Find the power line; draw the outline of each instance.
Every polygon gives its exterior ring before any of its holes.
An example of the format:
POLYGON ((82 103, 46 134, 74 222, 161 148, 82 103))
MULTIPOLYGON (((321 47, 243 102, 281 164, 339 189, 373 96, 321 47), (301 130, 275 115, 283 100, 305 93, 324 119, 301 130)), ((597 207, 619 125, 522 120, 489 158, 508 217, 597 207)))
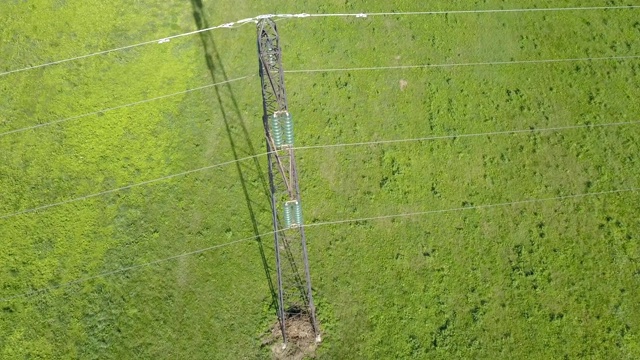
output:
MULTIPOLYGON (((429 64, 415 65, 384 66, 376 67, 333 68, 325 69, 313 69, 285 70, 284 73, 308 73, 350 71, 377 70, 411 69, 426 68, 435 68, 458 67, 507 65, 538 64, 587 61, 621 60, 638 59, 640 55, 632 55, 628 56, 594 57, 555 59, 523 60, 486 62, 456 63, 429 64)), ((248 75, 221 82, 202 86, 178 92, 147 99, 91 112, 66 118, 8 131, 0 133, 0 137, 65 122, 120 109, 134 106, 204 89, 254 77, 256 75, 248 75)))
MULTIPOLYGON (((629 5, 627 6, 608 6, 586 7, 531 8, 505 9, 452 10, 432 11, 400 12, 388 12, 366 13, 351 13, 317 14, 301 14, 291 15, 290 17, 358 17, 363 18, 371 16, 415 15, 437 15, 472 14, 497 13, 514 13, 537 12, 581 11, 606 10, 634 9, 640 7, 640 6, 629 5)), ((274 15, 278 17, 283 15, 274 15)))
MULTIPOLYGON (((176 35, 161 39, 149 41, 94 53, 0 73, 0 76, 86 58, 155 43, 164 43, 176 38, 221 28, 230 28, 244 25, 264 17, 296 18, 313 17, 354 17, 408 15, 462 14, 471 13, 507 13, 522 12, 631 9, 640 8, 640 6, 609 6, 605 7, 585 7, 563 8, 476 10, 385 13, 334 14, 294 14, 264 15, 208 28, 176 35)), ((590 193, 577 194, 539 199, 531 199, 495 204, 491 204, 436 210, 353 219, 346 219, 309 224, 304 227, 324 226, 336 224, 441 213, 490 208, 557 200, 572 199, 611 194, 638 191, 640 187, 590 193)), ((621 56, 617 57, 511 61, 501 62, 439 64, 331 69, 297 70, 285 71, 289 73, 301 73, 360 70, 403 69, 437 67, 519 64, 565 62, 570 61, 619 60, 640 58, 640 56, 621 56)), ((258 238, 274 232, 266 233, 173 256, 98 274, 47 288, 0 299, 1 303, 13 299, 37 294, 87 281, 153 265, 183 257, 205 252, 258 238)), ((343 144, 304 146, 296 149, 309 149, 329 147, 366 145, 431 140, 462 137, 483 136, 551 131, 595 127, 627 125, 639 123, 639 121, 591 125, 581 125, 551 128, 519 130, 442 136, 411 139, 388 140, 343 144)), ((265 153, 183 172, 118 188, 34 208, 2 216, 1 219, 58 206, 160 181, 238 162, 264 155, 265 153)), ((247 76, 196 88, 81 115, 2 133, 0 136, 63 122, 161 99, 251 77, 247 76)))
POLYGON ((303 13, 295 14, 266 14, 240 20, 215 26, 197 30, 174 35, 162 38, 124 46, 83 55, 36 65, 7 71, 0 73, 0 76, 5 76, 11 74, 87 58, 130 49, 151 44, 163 44, 168 42, 173 39, 197 34, 223 28, 236 28, 250 23, 254 23, 265 18, 298 18, 321 17, 346 17, 365 18, 371 16, 389 16, 412 15, 474 14, 497 13, 551 12, 568 11, 620 10, 623 9, 633 9, 640 8, 640 5, 630 5, 628 6, 575 7, 557 8, 531 8, 509 9, 464 10, 425 11, 423 12, 386 12, 370 13, 316 14, 303 13))
POLYGON ((124 190, 133 188, 158 182, 202 171, 224 166, 238 162, 251 159, 262 156, 268 153, 263 153, 261 154, 253 155, 238 159, 194 169, 149 180, 133 184, 100 192, 87 195, 66 200, 41 206, 23 210, 16 212, 0 216, 0 220, 28 213, 36 212, 42 210, 96 197, 124 190))
MULTIPOLYGON (((437 136, 407 139, 383 140, 364 142, 336 144, 303 146, 294 148, 300 150, 352 146, 412 142, 457 138, 479 137, 481 136, 502 135, 543 132, 548 131, 558 131, 574 129, 631 125, 640 123, 640 121, 633 121, 629 122, 621 122, 585 125, 577 125, 560 127, 504 131, 451 135, 437 136)), ((145 185, 214 168, 220 167, 266 155, 269 153, 263 153, 238 159, 186 171, 117 188, 83 196, 11 213, 0 216, 0 220, 9 218, 20 215, 39 211, 58 206, 92 198, 128 189, 145 185)))
POLYGON ((165 258, 152 261, 105 272, 52 286, 31 291, 0 299, 0 302, 5 302, 14 299, 38 294, 81 283, 100 278, 109 276, 128 271, 137 269, 148 266, 159 264, 159 263, 168 261, 213 250, 243 242, 256 239, 262 236, 268 235, 272 233, 267 233, 258 235, 237 240, 226 243, 220 244, 165 258))
POLYGON ((146 41, 139 43, 124 46, 83 55, 59 60, 32 66, 11 70, 0 73, 0 76, 5 76, 11 74, 44 67, 92 57, 130 49, 151 44, 163 44, 169 42, 173 39, 192 35, 207 31, 224 28, 234 28, 248 23, 249 22, 244 20, 253 20, 251 19, 245 19, 237 22, 229 23, 179 34, 170 36, 164 38, 146 41))
POLYGON ((184 94, 209 88, 237 81, 253 77, 254 75, 249 75, 225 81, 189 89, 152 98, 142 100, 130 103, 104 109, 83 114, 61 119, 35 125, 8 131, 0 133, 0 137, 12 134, 26 131, 69 121, 79 119, 93 115, 97 115, 108 112, 138 105, 175 96, 184 94))
MULTIPOLYGON (((313 227, 324 226, 385 219, 409 217, 433 214, 474 210, 528 204, 540 202, 552 201, 581 198, 638 191, 640 188, 629 188, 623 189, 561 196, 536 199, 529 199, 517 201, 462 207, 446 209, 386 215, 349 219, 338 220, 305 224, 304 228, 313 227)), ((5 302, 13 299, 20 298, 43 293, 64 287, 120 273, 145 267, 180 258, 213 250, 266 236, 273 234, 273 231, 201 249, 148 262, 122 268, 67 282, 53 286, 11 296, 0 299, 0 302, 5 302)))
POLYGON ((588 61, 615 60, 623 60, 636 59, 640 58, 640 55, 631 55, 627 56, 597 57, 574 58, 558 59, 524 60, 505 61, 485 62, 458 63, 440 64, 405 65, 391 66, 369 67, 337 68, 320 69, 302 70, 285 70, 285 73, 305 73, 328 72, 351 71, 378 70, 405 69, 432 68, 460 67, 479 66, 508 65, 536 64, 569 62, 588 61))
POLYGON ((305 225, 305 227, 323 226, 330 225, 365 221, 385 219, 389 218, 410 217, 431 214, 471 210, 475 210, 505 206, 526 204, 549 201, 571 199, 627 192, 634 192, 640 190, 640 188, 634 187, 631 188, 607 191, 569 195, 536 199, 530 199, 510 202, 462 207, 448 209, 424 211, 390 215, 341 220, 314 223, 305 225))
POLYGON ((435 136, 416 138, 385 140, 362 142, 336 144, 303 146, 294 148, 297 150, 314 149, 321 148, 344 147, 383 144, 425 141, 447 139, 451 139, 484 136, 503 135, 529 133, 536 133, 552 131, 558 131, 576 129, 619 126, 640 124, 640 120, 636 121, 595 124, 571 125, 567 126, 535 129, 536 128, 513 130, 488 132, 480 133, 472 133, 452 135, 435 136))

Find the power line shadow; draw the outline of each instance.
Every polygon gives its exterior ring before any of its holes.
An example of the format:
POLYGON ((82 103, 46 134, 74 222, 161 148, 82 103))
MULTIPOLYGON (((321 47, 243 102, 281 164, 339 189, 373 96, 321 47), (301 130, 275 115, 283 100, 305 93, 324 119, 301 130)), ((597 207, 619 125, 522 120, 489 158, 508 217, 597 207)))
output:
MULTIPOLYGON (((224 121, 225 129, 235 161, 243 157, 238 153, 243 151, 251 155, 257 154, 230 83, 226 83, 222 86, 214 86, 215 97, 224 121), (242 134, 237 134, 233 130, 232 124, 239 125, 242 134), (243 150, 240 145, 244 146, 243 150)), ((254 157, 251 164, 243 169, 241 162, 235 162, 237 171, 251 221, 253 231, 255 235, 268 284, 273 308, 277 308, 277 297, 272 278, 270 268, 261 238, 255 211, 254 204, 260 204, 252 199, 247 186, 246 178, 256 174, 266 199, 270 199, 270 194, 266 179, 258 158, 254 157)), ((213 83, 229 80, 219 53, 212 35, 207 30, 199 33, 203 48, 206 62, 213 83)), ((191 0, 194 20, 198 29, 204 29, 210 27, 209 23, 205 14, 201 0, 191 0)))

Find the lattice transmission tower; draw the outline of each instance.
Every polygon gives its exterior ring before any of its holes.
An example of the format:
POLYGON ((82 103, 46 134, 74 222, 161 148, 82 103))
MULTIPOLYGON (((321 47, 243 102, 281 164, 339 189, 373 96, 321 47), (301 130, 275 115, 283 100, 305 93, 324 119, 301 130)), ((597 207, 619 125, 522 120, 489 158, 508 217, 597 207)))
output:
POLYGON ((263 121, 268 153, 268 166, 271 194, 278 290, 278 316, 285 346, 288 338, 287 325, 293 320, 308 320, 311 324, 317 342, 320 338, 313 300, 299 187, 293 144, 294 143, 293 120, 288 108, 277 28, 275 22, 270 19, 261 19, 257 25, 259 64, 259 72, 261 78, 264 114, 263 121))

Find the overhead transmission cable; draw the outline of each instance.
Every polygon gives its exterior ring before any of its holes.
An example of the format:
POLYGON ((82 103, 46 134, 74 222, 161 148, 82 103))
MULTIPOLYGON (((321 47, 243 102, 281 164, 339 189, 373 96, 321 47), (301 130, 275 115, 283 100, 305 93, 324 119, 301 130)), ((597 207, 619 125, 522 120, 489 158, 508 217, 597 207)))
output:
POLYGON ((0 137, 12 134, 26 131, 62 123, 87 117, 94 115, 98 115, 112 111, 156 101, 192 92, 198 91, 217 86, 245 79, 252 77, 256 75, 249 75, 212 84, 210 84, 173 93, 159 96, 125 104, 103 109, 69 117, 20 128, 0 133, 0 137))
POLYGON ((535 128, 511 130, 476 133, 443 135, 414 138, 383 140, 360 142, 334 144, 316 145, 312 145, 296 147, 294 149, 299 150, 325 148, 346 147, 372 145, 410 142, 432 141, 433 140, 452 139, 473 137, 518 134, 529 133, 536 133, 568 130, 577 129, 605 127, 609 127, 640 124, 640 120, 636 121, 618 122, 596 124, 586 124, 544 128, 535 128))
MULTIPOLYGON (((444 213, 466 211, 528 204, 542 202, 574 199, 640 191, 640 188, 633 187, 630 188, 596 192, 566 195, 562 196, 523 200, 499 203, 460 207, 445 209, 384 215, 369 217, 335 220, 305 224, 304 228, 368 221, 395 218, 402 218, 444 213)), ((99 278, 105 277, 128 271, 133 270, 192 255, 206 252, 273 234, 273 232, 268 232, 262 234, 204 248, 148 262, 109 271, 48 287, 6 297, 0 298, 0 302, 4 302, 19 298, 45 293, 49 291, 85 282, 99 278)))
POLYGON ((174 35, 159 39, 151 40, 138 43, 96 52, 69 58, 49 62, 41 64, 7 71, 0 73, 0 77, 15 73, 36 69, 59 64, 92 57, 130 49, 151 44, 162 44, 170 42, 173 39, 179 38, 217 29, 226 28, 232 28, 244 25, 250 22, 234 22, 197 30, 174 35))
POLYGON ((640 8, 640 5, 624 5, 622 6, 602 6, 580 7, 566 7, 544 8, 527 8, 505 9, 486 9, 464 10, 447 10, 425 11, 401 12, 385 12, 363 13, 339 13, 317 14, 293 14, 288 16, 284 14, 275 15, 272 17, 359 17, 363 18, 371 16, 384 16, 407 15, 443 15, 466 14, 506 13, 546 12, 581 11, 608 10, 633 9, 640 8))
POLYGON ((0 220, 9 218, 23 214, 35 212, 79 201, 97 197, 133 188, 158 182, 207 170, 220 167, 266 155, 268 153, 262 153, 255 155, 249 156, 242 158, 202 167, 153 179, 116 188, 95 193, 74 198, 40 206, 11 213, 0 216, 0 220))
MULTIPOLYGON (((409 65, 366 67, 312 69, 285 70, 285 73, 309 73, 351 71, 378 70, 413 69, 424 68, 435 68, 458 67, 510 65, 540 64, 570 62, 589 61, 619 60, 640 59, 640 55, 631 55, 627 56, 595 57, 555 59, 524 60, 460 63, 452 63, 409 65)), ((197 91, 229 83, 254 77, 256 75, 248 75, 221 82, 215 83, 155 97, 82 114, 16 129, 10 130, 0 133, 0 137, 26 131, 66 122, 125 108, 165 99, 175 96, 197 91)))
MULTIPOLYGON (((478 137, 484 136, 535 133, 551 131, 558 131, 578 129, 632 125, 640 124, 640 120, 636 121, 595 124, 572 125, 562 127, 540 128, 535 128, 515 130, 476 133, 447 135, 405 139, 385 140, 351 143, 319 145, 302 146, 293 148, 298 150, 358 146, 397 143, 415 142, 446 139, 478 137)), ((20 215, 39 211, 75 202, 113 193, 120 191, 154 183, 182 176, 206 170, 224 166, 266 155, 269 153, 262 153, 255 155, 249 156, 239 159, 207 166, 161 177, 125 186, 78 197, 32 208, 22 210, 0 216, 0 220, 6 219, 20 215)))
MULTIPOLYGON (((97 52, 89 54, 33 66, 2 72, 0 76, 62 63, 155 43, 162 44, 176 38, 221 28, 230 28, 244 25, 265 17, 288 18, 323 17, 357 17, 403 15, 419 15, 526 12, 633 9, 640 6, 622 6, 511 9, 438 11, 341 14, 285 14, 265 15, 171 36, 164 38, 97 52)), ((480 205, 449 209, 418 212, 353 219, 339 220, 308 224, 304 227, 319 226, 391 218, 404 217, 514 205, 546 201, 569 199, 625 192, 638 191, 640 187, 624 189, 562 196, 539 199, 532 199, 495 204, 480 205)), ((250 240, 269 234, 258 235, 149 262, 102 273, 51 287, 0 299, 0 302, 36 294, 102 277, 140 268, 183 257, 212 250, 250 240)), ((517 130, 486 133, 453 135, 410 139, 388 140, 355 143, 299 147, 298 149, 308 149, 329 147, 367 145, 400 142, 432 140, 438 139, 475 136, 526 133, 541 131, 553 131, 591 127, 628 125, 639 122, 620 122, 616 123, 589 125, 581 125, 542 129, 517 130)), ((517 64, 570 61, 638 58, 638 56, 619 56, 621 57, 514 61, 485 63, 434 64, 399 66, 302 70, 289 70, 290 73, 371 70, 421 68, 430 67, 517 64)), ((204 167, 93 194, 2 216, 1 219, 103 195, 176 177, 253 158, 264 154, 260 154, 219 164, 204 167)), ((0 136, 84 117, 140 104, 247 78, 252 76, 246 76, 220 83, 205 86, 119 106, 21 129, 14 130, 0 134, 0 136)))
POLYGON ((463 211, 484 209, 514 205, 518 205, 549 201, 573 199, 586 197, 639 191, 640 187, 633 187, 629 188, 588 193, 575 194, 560 196, 535 199, 530 199, 492 204, 476 205, 461 207, 447 209, 412 212, 402 214, 384 215, 351 219, 340 220, 312 223, 303 225, 307 227, 322 226, 347 223, 386 219, 390 218, 409 217, 432 214, 463 211))
POLYGON ((70 281, 44 288, 33 290, 29 292, 18 294, 0 299, 0 302, 3 302, 18 298, 34 295, 69 286, 112 275, 145 267, 188 256, 202 253, 228 246, 255 239, 272 233, 266 233, 229 242, 195 250, 188 252, 144 263, 138 264, 100 273, 90 276, 70 281))
POLYGON ((239 27, 251 23, 255 23, 261 19, 268 18, 284 19, 289 18, 332 17, 347 17, 364 18, 378 16, 439 15, 501 13, 549 12, 572 11, 620 10, 625 9, 633 9, 640 8, 640 4, 623 6, 570 7, 542 8, 497 9, 473 10, 451 10, 431 11, 399 12, 343 13, 313 14, 309 13, 289 14, 266 14, 240 20, 206 28, 200 29, 153 40, 145 41, 138 43, 73 57, 31 66, 0 72, 0 76, 5 76, 11 74, 68 62, 130 49, 151 44, 163 44, 169 42, 173 39, 193 35, 218 29, 239 27))
POLYGON ((539 64, 568 62, 587 61, 616 60, 622 60, 639 59, 640 55, 630 55, 628 56, 594 57, 578 58, 552 59, 528 60, 497 61, 491 62, 479 62, 457 63, 432 64, 410 65, 385 66, 369 67, 330 68, 322 69, 311 69, 289 70, 283 71, 286 73, 302 73, 335 72, 354 71, 377 70, 406 69, 431 68, 461 67, 482 66, 509 65, 539 64))

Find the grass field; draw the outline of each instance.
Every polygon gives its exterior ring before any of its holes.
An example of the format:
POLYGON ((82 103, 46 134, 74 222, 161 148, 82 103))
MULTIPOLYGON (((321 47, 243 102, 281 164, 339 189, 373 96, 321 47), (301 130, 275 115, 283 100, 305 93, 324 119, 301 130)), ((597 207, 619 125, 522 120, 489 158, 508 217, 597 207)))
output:
MULTIPOLYGON (((297 152, 312 279, 324 339, 315 356, 321 359, 581 358, 640 359, 640 198, 636 189, 640 186, 640 59, 626 59, 321 72, 286 74, 289 107, 296 120, 296 144, 310 146, 438 136, 446 138, 387 144, 306 148, 297 152), (450 136, 570 126, 579 128, 494 135, 450 136), (329 222, 428 211, 423 215, 323 224, 329 222)), ((0 359, 253 359, 273 356, 263 341, 276 319, 269 286, 274 261, 271 235, 215 247, 270 232, 272 224, 266 188, 266 162, 254 26, 250 24, 0 76, 0 359), (115 107, 245 76, 240 80, 125 107, 115 107), (179 175, 133 187, 128 186, 175 174, 179 175), (189 172, 237 159, 241 161, 189 172), (34 212, 22 211, 57 203, 34 212)), ((640 56, 640 9, 594 10, 287 19, 278 22, 285 70, 640 56)), ((323 13, 495 9, 630 5, 621 1, 323 1, 146 1, 14 0, 0 3, 0 73, 270 13, 323 13)))

